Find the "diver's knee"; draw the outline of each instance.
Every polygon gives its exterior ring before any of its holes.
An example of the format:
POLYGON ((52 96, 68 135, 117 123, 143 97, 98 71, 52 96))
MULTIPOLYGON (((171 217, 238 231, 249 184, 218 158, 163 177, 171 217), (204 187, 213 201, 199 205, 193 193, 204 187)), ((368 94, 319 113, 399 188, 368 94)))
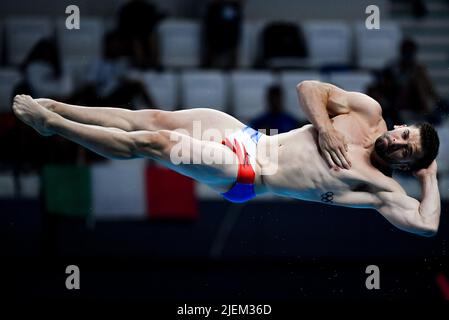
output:
POLYGON ((153 109, 146 109, 144 110, 139 110, 135 111, 138 117, 143 120, 144 126, 148 130, 154 131, 167 128, 168 115, 172 112, 168 111, 153 109))
POLYGON ((146 155, 144 154, 152 155, 162 153, 169 145, 169 139, 168 135, 164 131, 166 130, 159 130, 155 131, 149 131, 134 133, 130 133, 132 141, 131 143, 133 152, 133 154, 140 155, 146 155))

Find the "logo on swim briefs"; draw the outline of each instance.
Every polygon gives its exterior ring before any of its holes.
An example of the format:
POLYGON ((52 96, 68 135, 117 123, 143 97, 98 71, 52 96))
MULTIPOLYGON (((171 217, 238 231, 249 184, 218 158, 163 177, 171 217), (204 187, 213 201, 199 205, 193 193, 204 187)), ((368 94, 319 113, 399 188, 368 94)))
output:
POLYGON ((333 203, 333 199, 334 193, 332 192, 327 192, 321 195, 321 201, 327 203, 333 203))
MULTIPOLYGON (((192 131, 190 132, 184 129, 173 129, 170 135, 170 140, 176 142, 172 147, 170 153, 170 161, 176 165, 182 164, 225 165, 239 164, 238 158, 235 154, 229 147, 222 144, 225 139, 236 133, 239 129, 231 128, 223 130, 224 129, 209 128, 202 131, 202 126, 201 121, 193 121, 192 131)), ((270 130, 270 139, 264 139, 264 143, 258 142, 255 151, 253 162, 259 164, 262 175, 271 175, 276 173, 278 164, 278 145, 277 130, 270 130)), ((266 130, 259 130, 262 134, 266 134, 266 130)), ((252 138, 248 135, 247 140, 252 138)), ((247 151, 251 156, 249 149, 247 151)), ((237 142, 242 143, 242 141, 237 142)))

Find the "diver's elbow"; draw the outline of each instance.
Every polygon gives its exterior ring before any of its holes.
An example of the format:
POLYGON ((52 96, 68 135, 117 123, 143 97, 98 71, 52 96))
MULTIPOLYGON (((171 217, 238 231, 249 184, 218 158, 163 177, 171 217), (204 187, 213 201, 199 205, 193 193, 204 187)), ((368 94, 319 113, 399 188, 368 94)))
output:
POLYGON ((296 85, 296 88, 299 93, 300 92, 307 91, 311 89, 312 88, 317 85, 318 81, 312 80, 304 80, 300 82, 296 85))
POLYGON ((434 237, 437 235, 438 231, 438 226, 426 226, 420 230, 419 235, 423 236, 424 237, 434 237))

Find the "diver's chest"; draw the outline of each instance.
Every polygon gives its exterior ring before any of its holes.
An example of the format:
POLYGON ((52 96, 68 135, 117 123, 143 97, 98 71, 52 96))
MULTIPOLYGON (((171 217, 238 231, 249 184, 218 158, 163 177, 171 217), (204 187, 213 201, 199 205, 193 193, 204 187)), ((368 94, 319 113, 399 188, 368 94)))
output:
POLYGON ((346 186, 341 190, 344 191, 376 193, 383 191, 397 191, 402 190, 401 186, 393 179, 383 173, 373 166, 363 162, 363 158, 351 162, 353 163, 350 170, 342 170, 336 174, 336 178, 346 186))
POLYGON ((376 189, 374 186, 376 178, 378 178, 379 174, 378 170, 377 170, 369 164, 369 151, 361 146, 359 145, 349 144, 347 154, 351 163, 351 168, 349 169, 330 170, 332 177, 340 183, 345 186, 343 191, 360 191, 371 192, 376 189))
POLYGON ((347 140, 347 142, 355 145, 366 146, 372 144, 375 139, 379 134, 376 129, 371 127, 365 122, 356 117, 345 115, 341 115, 333 118, 333 125, 335 129, 344 135, 347 140))

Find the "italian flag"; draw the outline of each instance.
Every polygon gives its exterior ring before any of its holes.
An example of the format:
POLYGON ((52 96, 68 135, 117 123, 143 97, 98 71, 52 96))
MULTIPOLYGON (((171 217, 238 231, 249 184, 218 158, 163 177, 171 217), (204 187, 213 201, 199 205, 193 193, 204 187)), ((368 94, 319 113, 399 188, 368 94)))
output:
POLYGON ((194 181, 173 171, 141 159, 133 160, 114 160, 103 163, 86 166, 60 165, 48 165, 44 167, 42 175, 42 188, 46 211, 51 214, 63 215, 73 217, 86 217, 92 214, 95 219, 166 219, 195 219, 198 215, 198 206, 195 191, 194 181))

